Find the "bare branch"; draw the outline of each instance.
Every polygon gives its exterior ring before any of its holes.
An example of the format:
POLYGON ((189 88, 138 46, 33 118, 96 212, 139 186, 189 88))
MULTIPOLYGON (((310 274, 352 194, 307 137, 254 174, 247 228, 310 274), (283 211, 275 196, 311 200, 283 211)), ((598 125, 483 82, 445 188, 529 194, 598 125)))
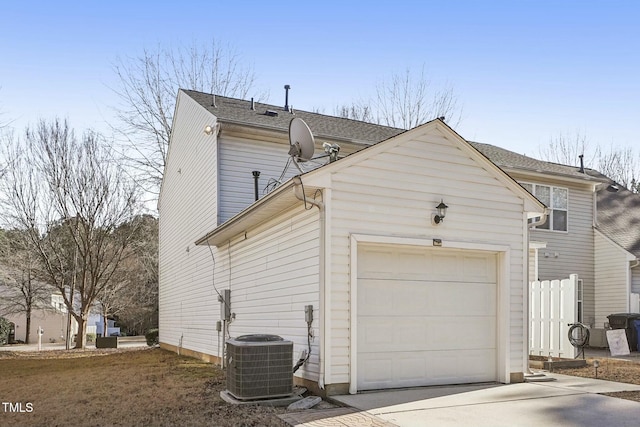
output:
POLYGON ((400 74, 394 74, 376 85, 375 94, 372 98, 353 102, 352 104, 336 107, 335 112, 337 116, 360 120, 403 129, 409 129, 439 117, 444 117, 448 124, 453 127, 459 126, 462 116, 462 110, 458 105, 457 99, 452 86, 448 85, 440 88, 435 88, 427 77, 423 66, 417 76, 409 68, 400 74))
POLYGON ((540 158, 547 161, 565 165, 576 166, 580 165, 579 155, 585 155, 584 159, 585 165, 589 165, 593 164, 595 157, 594 153, 590 150, 590 144, 585 135, 581 134, 579 131, 574 134, 560 134, 556 137, 552 138, 547 146, 540 148, 539 152, 540 158))
POLYGON ((100 135, 88 131, 78 140, 66 121, 55 120, 51 122, 40 121, 35 127, 26 129, 24 140, 13 139, 7 144, 6 155, 12 165, 2 182, 2 203, 5 220, 28 235, 41 263, 41 279, 54 286, 62 294, 69 311, 78 322, 80 331, 77 346, 84 347, 86 340, 86 322, 90 309, 110 282, 122 261, 131 235, 115 232, 119 226, 133 218, 140 208, 138 201, 138 188, 112 156, 112 149, 100 135), (74 291, 78 299, 71 296, 74 291))
POLYGON ((586 136, 577 132, 574 134, 560 135, 552 139, 547 146, 540 148, 540 158, 547 161, 573 166, 580 166, 579 155, 584 155, 583 159, 585 167, 597 170, 608 177, 632 191, 638 192, 638 185, 640 178, 640 155, 634 152, 633 148, 611 145, 607 151, 599 145, 591 146, 586 136))
MULTIPOLYGON (((246 98, 247 94, 254 89, 256 77, 252 68, 243 66, 239 55, 230 45, 224 46, 213 40, 208 44, 198 44, 194 42, 191 46, 181 46, 177 48, 166 48, 159 45, 155 50, 144 50, 139 57, 118 59, 114 67, 120 86, 112 90, 119 96, 121 104, 115 107, 118 123, 112 126, 123 141, 123 148, 129 165, 135 173, 138 182, 148 191, 157 195, 165 166, 177 92, 179 88, 183 88, 239 98, 246 98)), ((265 94, 258 94, 259 99, 265 94)))

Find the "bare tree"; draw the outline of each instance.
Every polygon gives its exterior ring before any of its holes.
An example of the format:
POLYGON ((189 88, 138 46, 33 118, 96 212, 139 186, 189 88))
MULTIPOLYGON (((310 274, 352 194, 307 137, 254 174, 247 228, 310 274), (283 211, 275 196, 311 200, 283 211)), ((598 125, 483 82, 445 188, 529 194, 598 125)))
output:
POLYGON ((0 270, 3 274, 0 278, 0 296, 0 315, 16 314, 25 316, 26 321, 25 341, 28 345, 31 331, 31 322, 32 312, 37 309, 48 309, 50 302, 52 288, 44 282, 37 279, 37 273, 39 269, 37 254, 28 236, 20 230, 0 230, 0 270))
POLYGON ((36 127, 26 129, 24 141, 14 140, 9 141, 7 153, 11 166, 2 182, 4 212, 11 223, 27 233, 36 250, 42 264, 43 279, 56 287, 63 296, 68 310, 78 323, 78 336, 75 348, 84 348, 86 344, 86 327, 90 309, 110 282, 123 258, 132 236, 114 232, 119 225, 131 219, 138 210, 138 189, 112 157, 112 150, 99 135, 88 131, 78 140, 66 121, 55 120, 49 123, 41 120, 36 127))
POLYGON ((353 103, 348 105, 337 106, 334 110, 334 115, 345 118, 367 122, 375 122, 372 110, 370 106, 364 103, 358 102, 353 103))
POLYGON ((368 99, 359 100, 349 105, 340 106, 335 109, 338 116, 367 121, 388 126, 405 129, 411 129, 430 120, 440 117, 444 117, 448 124, 453 127, 457 126, 460 122, 462 117, 462 110, 458 105, 458 100, 451 85, 437 88, 427 76, 423 66, 418 74, 408 68, 402 73, 393 74, 389 77, 380 81, 376 86, 374 96, 368 99))
POLYGON ((116 233, 122 233, 132 236, 122 262, 109 285, 105 289, 99 299, 99 305, 103 315, 105 331, 107 331, 107 317, 116 317, 121 325, 131 332, 138 334, 146 332, 150 328, 157 327, 158 299, 158 220, 151 215, 139 215, 117 228, 116 233))
POLYGON ((154 50, 144 50, 140 56, 132 58, 119 58, 114 67, 120 86, 114 90, 122 103, 115 108, 120 123, 113 127, 124 138, 128 162, 136 172, 137 178, 147 191, 157 194, 165 166, 177 92, 179 88, 184 88, 233 97, 244 98, 253 90, 256 79, 255 74, 251 67, 244 66, 238 53, 229 45, 224 46, 213 40, 208 44, 198 44, 194 42, 190 47, 168 48, 159 46, 154 50))
POLYGON ((588 164, 593 164, 596 155, 591 150, 590 144, 585 135, 578 132, 574 134, 561 134, 551 139, 548 145, 544 146, 539 149, 540 158, 550 162, 566 165, 579 166, 580 164, 579 155, 585 155, 584 161, 588 164))
POLYGON ((577 132, 573 134, 563 134, 551 139, 548 145, 540 148, 539 157, 544 160, 571 166, 580 166, 580 157, 582 154, 585 167, 595 169, 620 184, 637 193, 640 176, 640 156, 629 147, 617 147, 612 144, 607 151, 599 145, 592 145, 586 136, 577 132))
MULTIPOLYGON (((10 120, 5 117, 6 113, 0 106, 0 131, 7 127, 11 124, 11 120, 10 120)), ((1 85, 0 87, 0 91, 2 89, 1 85)))
POLYGON ((640 191, 639 185, 640 173, 640 156, 629 147, 615 147, 612 144, 607 152, 602 147, 597 147, 596 153, 597 165, 597 170, 628 189, 634 192, 640 191))

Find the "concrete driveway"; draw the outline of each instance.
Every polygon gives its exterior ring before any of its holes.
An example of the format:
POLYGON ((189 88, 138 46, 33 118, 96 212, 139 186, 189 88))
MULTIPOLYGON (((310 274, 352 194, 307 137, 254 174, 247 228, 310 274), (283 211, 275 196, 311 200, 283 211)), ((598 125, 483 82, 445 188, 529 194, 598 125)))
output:
MULTIPOLYGON (((494 384, 436 387, 365 393, 355 395, 331 396, 334 400, 362 411, 380 421, 380 425, 415 426, 492 426, 572 426, 589 427, 614 426, 619 427, 640 425, 640 403, 602 395, 598 393, 625 391, 640 391, 640 386, 547 373, 546 376, 555 381, 522 383, 508 385, 494 384)), ((324 419, 320 425, 327 426, 344 424, 334 424, 328 419, 324 419)))

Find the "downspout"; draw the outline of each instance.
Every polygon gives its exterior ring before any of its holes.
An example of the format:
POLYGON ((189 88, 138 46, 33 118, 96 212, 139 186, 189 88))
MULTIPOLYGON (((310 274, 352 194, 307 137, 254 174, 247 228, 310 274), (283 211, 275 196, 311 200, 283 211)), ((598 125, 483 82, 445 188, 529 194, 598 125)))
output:
POLYGON ((545 208, 544 213, 541 215, 539 220, 528 224, 528 228, 530 229, 537 226, 541 225, 545 223, 549 214, 550 210, 549 208, 545 208))
POLYGON ((325 266, 326 262, 325 255, 325 244, 326 222, 325 218, 326 214, 324 202, 306 198, 303 189, 302 180, 300 176, 293 177, 294 185, 294 194, 297 199, 304 202, 306 207, 307 202, 311 205, 316 206, 319 210, 319 233, 320 237, 319 248, 319 308, 321 316, 319 324, 320 334, 319 357, 319 362, 318 385, 321 390, 325 389, 325 339, 325 323, 329 315, 325 312, 326 306, 325 285, 326 287, 325 266))
POLYGON ((526 315, 526 322, 524 322, 524 333, 526 350, 523 365, 524 369, 527 373, 531 373, 529 366, 528 360, 530 340, 530 324, 531 320, 530 315, 530 288, 529 265, 530 230, 534 227, 545 223, 550 212, 549 208, 545 207, 544 211, 538 220, 527 224, 526 257, 527 262, 525 267, 527 272, 526 290, 523 296, 524 304, 524 308, 526 315))

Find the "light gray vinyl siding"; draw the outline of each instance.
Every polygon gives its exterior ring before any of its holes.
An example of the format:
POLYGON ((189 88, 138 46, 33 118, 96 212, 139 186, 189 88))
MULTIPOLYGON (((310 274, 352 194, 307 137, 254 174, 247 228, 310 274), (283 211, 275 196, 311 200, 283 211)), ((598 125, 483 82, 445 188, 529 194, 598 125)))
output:
POLYGON ((215 353, 215 342, 211 338, 211 331, 215 330, 215 323, 218 318, 218 304, 212 286, 212 258, 206 247, 194 247, 194 241, 216 226, 216 181, 215 166, 217 162, 216 134, 206 135, 204 129, 206 125, 216 126, 216 119, 189 97, 179 92, 168 158, 159 203, 159 309, 160 341, 172 345, 179 346, 211 354, 215 353))
POLYGON ((510 297, 510 353, 507 357, 512 371, 524 370, 523 363, 523 283, 525 276, 523 254, 523 200, 517 197, 493 176, 481 167, 466 153, 453 145, 435 130, 433 134, 390 148, 386 151, 342 169, 332 175, 331 236, 332 245, 331 268, 331 299, 332 315, 330 351, 332 356, 329 383, 344 383, 349 381, 350 275, 350 234, 422 237, 471 242, 481 242, 505 245, 511 248, 509 293, 510 297), (437 226, 431 224, 431 215, 442 198, 449 207, 445 221, 437 226))
MULTIPOLYGON (((277 180, 281 175, 289 158, 288 151, 288 144, 272 142, 253 141, 235 138, 223 137, 220 142, 219 155, 219 200, 218 223, 220 225, 255 201, 253 171, 260 171, 259 184, 259 198, 265 194, 265 189, 270 180, 277 180)), ((281 182, 283 182, 300 172, 292 164, 281 182)))
MULTIPOLYGON (((288 153, 289 144, 284 134, 282 141, 261 141, 225 135, 224 130, 221 135, 219 147, 219 200, 218 223, 220 225, 255 201, 253 170, 260 171, 259 184, 259 198, 267 193, 266 188, 271 180, 278 180, 281 176, 290 157, 288 153)), ((294 164, 290 164, 281 182, 285 182, 290 178, 301 173, 294 164)), ((347 155, 363 147, 342 143, 340 152, 341 156, 347 155)), ((323 158, 317 161, 302 163, 303 170, 308 171, 326 162, 323 158)), ((316 146, 316 157, 323 153, 321 146, 316 146)))
MULTIPOLYGON (((194 246, 194 242, 217 226, 218 187, 233 193, 244 170, 235 163, 247 163, 249 190, 244 192, 243 205, 237 205, 239 210, 253 202, 253 178, 250 171, 257 169, 258 153, 268 156, 264 151, 265 144, 236 144, 237 151, 229 164, 232 178, 228 187, 217 185, 217 169, 219 152, 217 134, 206 135, 203 130, 206 125, 216 126, 216 119, 188 97, 180 94, 160 203, 160 342, 219 357, 225 335, 216 331, 216 323, 221 317, 218 296, 225 289, 231 289, 231 309, 235 316, 228 329, 230 336, 257 333, 277 334, 295 342, 295 358, 307 345, 307 331, 304 314, 304 305, 313 305, 319 319, 318 274, 318 209, 305 211, 301 201, 300 207, 252 230, 250 239, 235 238, 228 244, 220 247, 194 246)), ((310 361, 296 374, 318 381, 318 339, 313 339, 310 361)), ((282 166, 274 160, 266 170, 279 174, 282 166)), ((286 161, 286 145, 282 144, 285 149, 282 156, 278 155, 277 147, 272 147, 276 153, 271 158, 286 161)), ((314 320, 313 336, 318 338, 317 320, 314 320)))
MULTIPOLYGON (((301 201, 299 206, 274 218, 255 229, 249 230, 246 239, 241 236, 228 244, 212 248, 216 259, 216 273, 214 282, 219 289, 231 289, 231 311, 236 315, 229 327, 230 336, 235 337, 247 334, 275 334, 294 342, 294 356, 296 360, 301 351, 307 349, 307 326, 305 322, 305 305, 313 305, 314 311, 310 360, 295 374, 314 381, 318 381, 319 349, 319 322, 322 317, 319 311, 319 244, 318 209, 305 210, 301 201)), ((209 333, 209 338, 214 340, 215 334, 209 333)))
POLYGON ((632 285, 631 292, 636 293, 640 293, 640 267, 635 266, 637 267, 632 268, 631 271, 631 275, 632 285))
POLYGON ((620 247, 604 237, 596 231, 595 236, 595 256, 596 260, 595 277, 596 286, 595 289, 595 324, 596 328, 604 328, 604 323, 608 321, 607 316, 611 314, 627 312, 629 302, 628 287, 629 264, 627 260, 626 252, 620 247))
POLYGON ((593 195, 590 183, 580 184, 564 182, 560 180, 549 180, 533 179, 524 175, 513 173, 514 178, 521 182, 525 182, 567 188, 568 192, 568 232, 535 229, 531 231, 531 240, 547 243, 546 249, 539 249, 538 268, 539 280, 551 280, 568 278, 570 274, 578 274, 584 285, 584 322, 593 325, 595 321, 595 291, 594 266, 593 195))

